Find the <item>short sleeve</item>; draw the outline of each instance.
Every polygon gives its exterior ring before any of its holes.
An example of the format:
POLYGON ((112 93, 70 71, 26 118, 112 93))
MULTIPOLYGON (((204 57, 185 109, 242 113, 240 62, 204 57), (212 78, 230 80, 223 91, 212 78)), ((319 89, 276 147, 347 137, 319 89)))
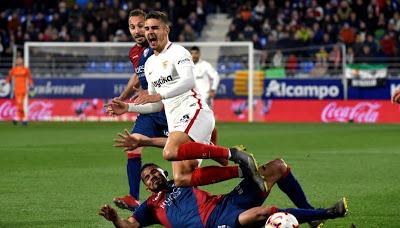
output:
POLYGON ((136 209, 132 216, 139 222, 142 227, 147 226, 158 223, 153 214, 151 210, 151 209, 147 203, 147 200, 146 200, 136 209))

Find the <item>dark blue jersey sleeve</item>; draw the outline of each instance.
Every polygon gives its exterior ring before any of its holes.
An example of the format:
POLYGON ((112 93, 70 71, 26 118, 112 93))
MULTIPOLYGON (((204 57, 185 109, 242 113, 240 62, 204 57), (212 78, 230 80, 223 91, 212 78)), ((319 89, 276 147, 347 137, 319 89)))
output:
POLYGON ((153 215, 151 207, 148 207, 147 200, 140 204, 140 205, 135 211, 132 216, 139 222, 142 227, 147 226, 149 226, 153 224, 157 224, 159 223, 155 218, 153 215))

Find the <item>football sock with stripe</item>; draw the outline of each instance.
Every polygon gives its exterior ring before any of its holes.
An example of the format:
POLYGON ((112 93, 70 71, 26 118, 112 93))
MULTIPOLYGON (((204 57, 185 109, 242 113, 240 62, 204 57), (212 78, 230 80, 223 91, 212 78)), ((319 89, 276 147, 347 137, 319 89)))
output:
POLYGON ((241 174, 238 166, 228 166, 224 167, 216 166, 208 166, 206 167, 198 168, 193 171, 192 174, 191 178, 190 183, 192 186, 199 186, 206 185, 223 181, 230 179, 239 177, 241 174))
POLYGON ((199 159, 220 158, 228 158, 229 156, 229 149, 224 147, 204 144, 195 142, 188 142, 183 144, 179 147, 176 160, 186 160, 199 159))
POLYGON ((127 170, 127 175, 129 184, 130 194, 132 196, 136 199, 139 200, 139 191, 141 179, 140 176, 141 162, 142 164, 141 158, 141 154, 135 153, 128 153, 127 170))
POLYGON ((277 182, 278 186, 290 199, 298 208, 311 209, 315 208, 308 202, 308 201, 306 196, 301 186, 297 180, 293 175, 289 167, 288 166, 288 170, 284 177, 282 178, 277 182))

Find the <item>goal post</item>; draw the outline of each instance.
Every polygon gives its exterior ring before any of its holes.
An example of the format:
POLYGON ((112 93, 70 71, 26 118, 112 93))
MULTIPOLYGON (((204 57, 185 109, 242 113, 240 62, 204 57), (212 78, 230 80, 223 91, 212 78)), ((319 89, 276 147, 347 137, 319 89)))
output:
MULTIPOLYGON (((118 79, 131 77, 133 71, 132 66, 128 58, 129 49, 135 44, 132 42, 101 42, 96 43, 84 42, 25 42, 24 47, 25 65, 30 67, 34 79, 69 79, 73 80, 90 79, 118 79)), ((247 79, 247 81, 241 81, 239 86, 241 90, 240 97, 247 100, 247 121, 253 122, 254 110, 254 71, 258 62, 252 42, 177 42, 189 50, 193 46, 199 46, 201 53, 201 58, 209 62, 219 73, 222 79, 232 80, 236 81, 237 74, 240 70, 243 74, 241 80, 247 79)), ((232 95, 236 96, 236 91, 230 91, 227 97, 232 95)), ((233 85, 229 89, 234 90, 233 85)))

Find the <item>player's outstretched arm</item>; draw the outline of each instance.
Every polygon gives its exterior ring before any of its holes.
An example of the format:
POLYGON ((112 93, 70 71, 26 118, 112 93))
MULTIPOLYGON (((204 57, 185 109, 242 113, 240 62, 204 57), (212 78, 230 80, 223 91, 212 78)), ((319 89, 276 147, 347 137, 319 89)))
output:
POLYGON ((125 128, 124 133, 118 133, 119 138, 115 139, 114 140, 115 144, 113 145, 116 147, 124 148, 124 151, 131 151, 139 147, 143 147, 146 146, 162 148, 164 147, 166 142, 167 138, 160 137, 154 138, 150 138, 146 136, 139 134, 130 134, 130 132, 126 129, 125 128))
POLYGON ((396 90, 391 99, 392 103, 396 104, 400 104, 400 90, 396 90))
POLYGON ((120 228, 136 228, 140 227, 140 224, 132 217, 129 218, 129 220, 126 220, 119 217, 115 209, 108 205, 105 205, 100 208, 99 215, 103 216, 106 220, 110 221, 113 223, 115 227, 120 228))
POLYGON ((128 105, 127 103, 122 101, 118 99, 113 99, 112 102, 106 105, 106 110, 108 114, 113 116, 116 115, 121 115, 127 112, 128 112, 128 105))
POLYGON ((135 91, 136 93, 140 87, 140 84, 138 76, 135 73, 130 79, 127 84, 124 90, 120 95, 118 98, 118 99, 123 101, 127 100, 134 95, 135 91))

